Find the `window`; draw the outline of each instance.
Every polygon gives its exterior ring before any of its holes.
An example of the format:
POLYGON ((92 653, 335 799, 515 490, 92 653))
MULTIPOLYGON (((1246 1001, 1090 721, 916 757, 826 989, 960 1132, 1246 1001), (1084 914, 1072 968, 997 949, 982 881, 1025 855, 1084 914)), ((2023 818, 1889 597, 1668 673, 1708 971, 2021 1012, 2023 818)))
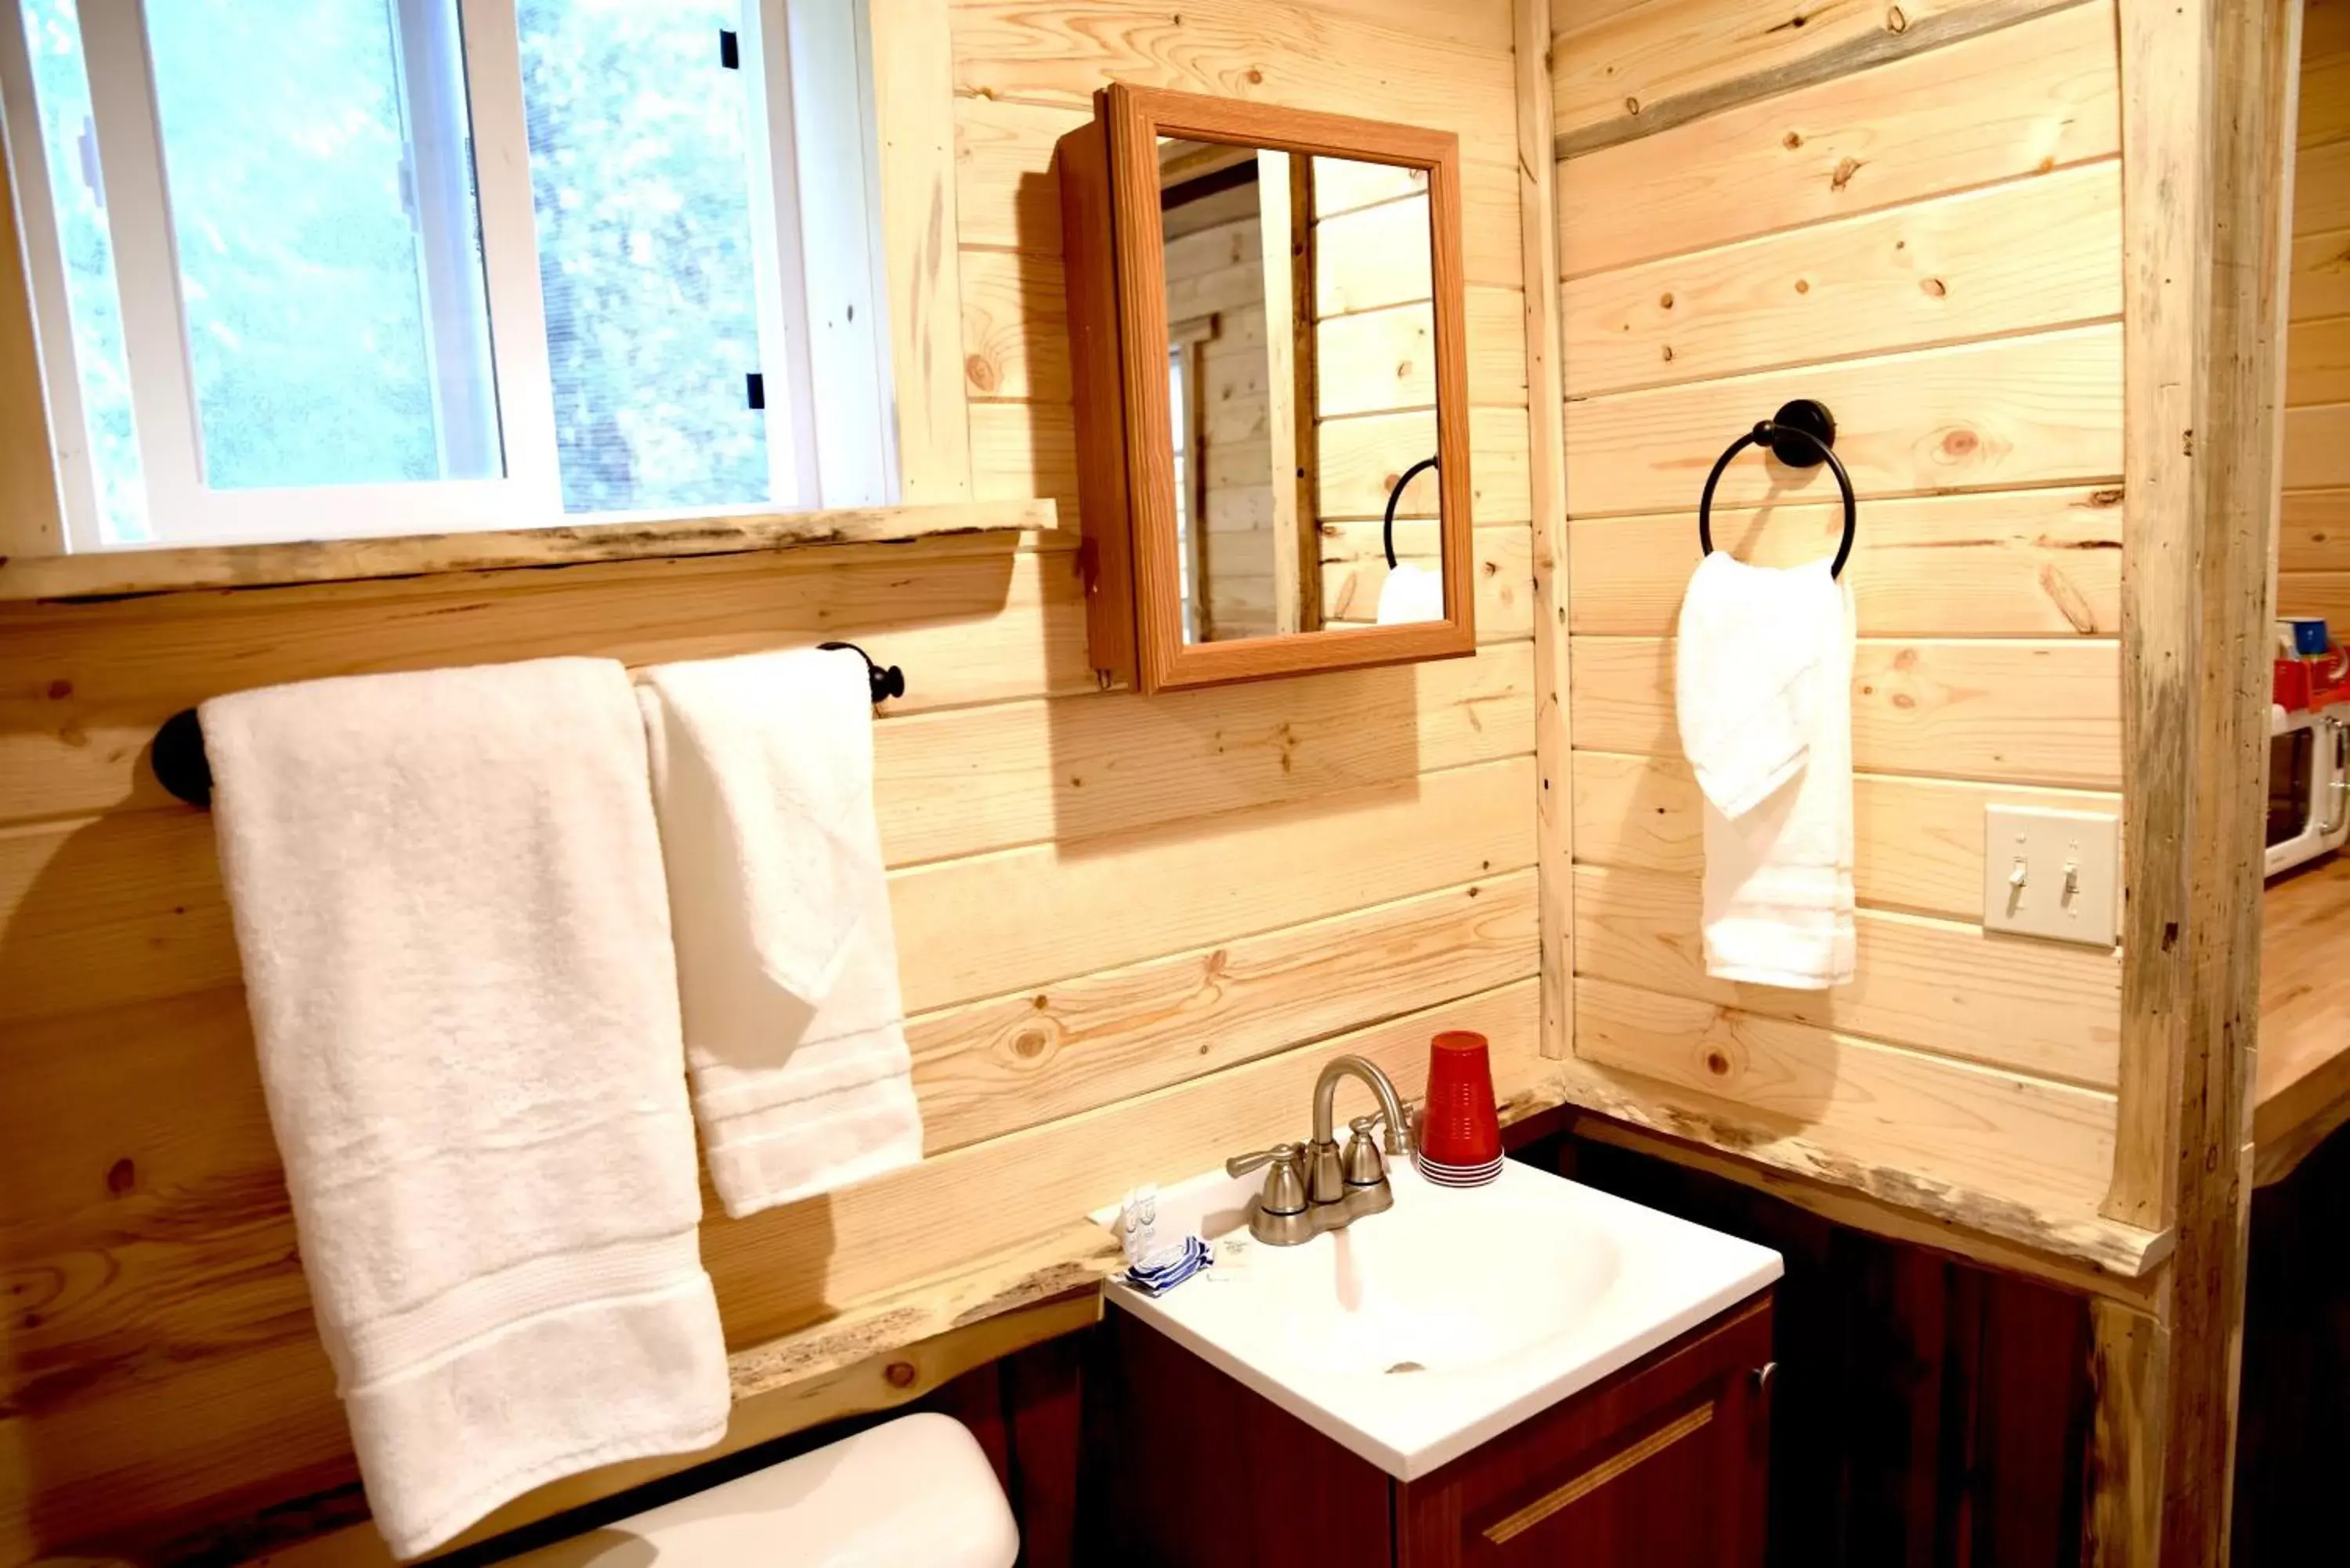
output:
POLYGON ((894 490, 863 0, 19 0, 20 28, 0 27, 0 89, 72 547, 275 540, 883 503, 894 490))

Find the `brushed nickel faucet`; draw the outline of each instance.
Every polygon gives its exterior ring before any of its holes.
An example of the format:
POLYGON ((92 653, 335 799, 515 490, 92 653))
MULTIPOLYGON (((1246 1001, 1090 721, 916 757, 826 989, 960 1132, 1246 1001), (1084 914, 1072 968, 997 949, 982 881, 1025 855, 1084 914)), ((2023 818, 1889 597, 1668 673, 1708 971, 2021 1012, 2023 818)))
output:
POLYGON ((1332 1059, 1324 1068, 1315 1085, 1312 1137, 1306 1143, 1285 1143, 1227 1160, 1227 1174, 1235 1177, 1269 1166, 1263 1189, 1251 1210, 1250 1229, 1255 1240, 1271 1246, 1298 1245, 1325 1231, 1343 1229, 1357 1218, 1387 1210, 1394 1201, 1381 1150, 1390 1158, 1409 1157, 1410 1149, 1408 1115, 1388 1077, 1374 1062, 1350 1054, 1332 1059), (1351 1137, 1342 1153, 1334 1134, 1335 1097, 1339 1081, 1349 1075, 1361 1078, 1379 1102, 1376 1113, 1350 1120, 1351 1137), (1370 1133, 1383 1122, 1383 1137, 1375 1143, 1370 1133))

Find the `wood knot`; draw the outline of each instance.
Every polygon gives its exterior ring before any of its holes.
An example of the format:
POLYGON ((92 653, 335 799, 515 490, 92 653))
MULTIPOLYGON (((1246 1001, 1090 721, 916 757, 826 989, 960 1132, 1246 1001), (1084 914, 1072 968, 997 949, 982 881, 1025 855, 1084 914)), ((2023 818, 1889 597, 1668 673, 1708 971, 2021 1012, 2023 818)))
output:
POLYGON ((1944 457, 1954 460, 1962 460, 1972 455, 1980 448, 1981 441, 1976 431, 1967 428, 1956 428, 1946 432, 1939 444, 1944 457))
POLYGON ((1261 85, 1264 79, 1263 70, 1259 67, 1252 67, 1246 74, 1247 80, 1253 85, 1261 85))
POLYGON ((1711 1075, 1717 1077, 1728 1075, 1731 1064, 1726 1055, 1717 1048, 1707 1052, 1704 1058, 1705 1068, 1711 1075))
POLYGON ((1405 379, 1409 378, 1413 370, 1413 363, 1409 358, 1399 362, 1396 374, 1399 379, 1405 379))
POLYGON ((72 696, 75 689, 72 682, 68 680, 60 679, 52 681, 47 689, 47 697, 53 701, 65 701, 72 696))
POLYGON ((1922 280, 1920 284, 1921 291, 1930 296, 1939 298, 1947 296, 1948 287, 1941 279, 1929 277, 1922 280))
POLYGON ((1833 192, 1842 192, 1863 166, 1860 161, 1846 156, 1840 161, 1831 177, 1831 188, 1833 192))
POLYGON ((983 355, 973 353, 966 357, 966 372, 968 380, 973 389, 983 393, 995 391, 998 382, 998 373, 990 360, 983 355))
POLYGON ((1809 294, 1810 286, 1807 280, 1799 278, 1794 283, 1794 291, 1800 295, 1809 294))
POLYGON ((1803 144, 1804 140, 1799 132, 1791 130, 1783 139, 1783 147, 1791 151, 1799 149, 1803 144))
POLYGON ((884 1373, 885 1380, 894 1387, 901 1389, 910 1387, 918 1380, 918 1368, 910 1362, 898 1361, 888 1364, 884 1373))
POLYGON ((1898 5, 1889 8, 1887 14, 1886 25, 1888 31, 1897 35, 1906 32, 1908 23, 1906 14, 1898 5))
POLYGON ((115 1197, 125 1196, 132 1190, 136 1182, 135 1165, 130 1158, 122 1158, 114 1162, 107 1172, 106 1182, 109 1192, 115 1197))
POLYGON ((1627 97, 1624 101, 1626 112, 1629 115, 1637 117, 1641 111, 1640 101, 1635 97, 1627 97))
POLYGON ((1659 307, 1668 310, 1673 308, 1675 302, 1675 296, 1669 291, 1662 294, 1659 298, 1659 307))
POLYGON ((1033 1061, 1047 1053, 1051 1044, 1049 1034, 1042 1029, 1023 1030, 1014 1040, 1014 1053, 1023 1060, 1033 1061))

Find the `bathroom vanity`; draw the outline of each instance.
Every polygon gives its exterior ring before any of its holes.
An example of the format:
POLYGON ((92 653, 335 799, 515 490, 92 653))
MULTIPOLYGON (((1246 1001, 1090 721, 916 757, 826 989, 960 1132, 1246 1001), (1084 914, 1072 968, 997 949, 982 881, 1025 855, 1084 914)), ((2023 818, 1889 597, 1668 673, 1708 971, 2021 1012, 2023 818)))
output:
POLYGON ((1492 1187, 1458 1192, 1396 1170, 1393 1209, 1295 1247, 1268 1247, 1248 1237, 1246 1188, 1210 1179, 1205 1196, 1180 1189, 1161 1198, 1161 1221, 1193 1222, 1220 1250, 1216 1270, 1157 1299, 1113 1285, 1087 1417, 1093 1457, 1097 1556, 1121 1563, 1454 1565, 1570 1563, 1593 1568, 1760 1564, 1763 1555, 1775 1253, 1514 1163, 1492 1187))

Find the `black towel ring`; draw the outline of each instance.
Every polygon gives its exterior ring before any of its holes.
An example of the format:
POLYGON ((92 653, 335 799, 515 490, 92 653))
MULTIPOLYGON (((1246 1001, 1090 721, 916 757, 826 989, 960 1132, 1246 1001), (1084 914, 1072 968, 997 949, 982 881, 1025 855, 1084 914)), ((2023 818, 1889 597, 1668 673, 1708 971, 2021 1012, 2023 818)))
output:
POLYGON ((876 706, 891 698, 902 697, 907 690, 902 670, 897 666, 880 667, 858 645, 841 640, 819 644, 819 650, 846 650, 855 652, 866 664, 872 701, 876 706))
POLYGON ((1386 506, 1383 528, 1383 537, 1386 563, 1391 571, 1398 564, 1393 539, 1395 514, 1402 494, 1409 483, 1423 471, 1437 469, 1440 459, 1432 456, 1417 462, 1406 470, 1392 487, 1386 506))
POLYGON ((1844 534, 1831 566, 1831 578, 1840 577, 1856 535, 1856 498, 1848 472, 1834 451, 1835 422, 1826 406, 1812 400, 1796 400, 1781 406, 1772 420, 1761 421, 1733 442, 1716 462, 1704 483, 1698 522, 1701 556, 1712 553, 1709 515, 1718 483, 1730 462, 1750 444, 1762 447, 1792 467, 1813 467, 1825 461, 1834 473, 1841 489, 1844 506, 1844 534))
MULTIPOLYGON (((174 713, 161 725, 153 739, 150 758, 152 773, 167 793, 184 803, 202 808, 210 806, 213 782, 198 711, 191 707, 174 713)), ((855 651, 866 664, 872 702, 877 705, 889 699, 904 695, 906 688, 903 673, 898 666, 878 667, 865 650, 851 642, 830 642, 819 645, 820 649, 855 651)))

